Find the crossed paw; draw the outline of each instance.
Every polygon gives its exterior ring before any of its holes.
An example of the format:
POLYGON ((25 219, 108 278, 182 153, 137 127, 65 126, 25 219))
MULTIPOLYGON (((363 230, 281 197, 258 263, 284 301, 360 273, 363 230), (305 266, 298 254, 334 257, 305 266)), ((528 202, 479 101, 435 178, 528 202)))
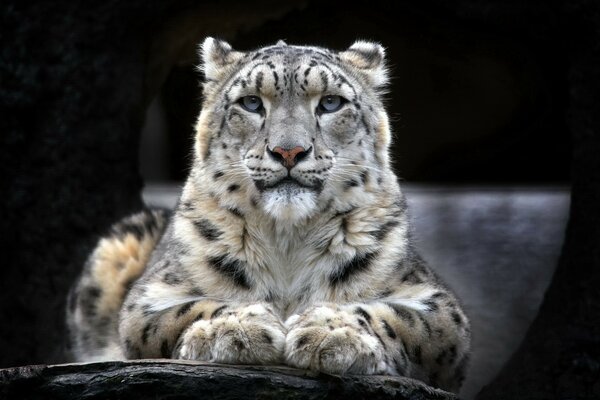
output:
POLYGON ((335 374, 394 374, 395 370, 386 356, 382 343, 357 316, 336 306, 316 306, 299 315, 293 315, 284 324, 268 305, 255 304, 224 312, 211 320, 200 320, 191 325, 184 334, 176 358, 228 363, 249 364, 275 364, 283 362, 293 367, 315 370, 335 374))
POLYGON ((275 314, 271 308, 262 304, 250 305, 223 311, 220 315, 209 320, 200 320, 193 323, 183 334, 181 345, 176 348, 175 358, 233 364, 275 364, 281 362, 285 341, 285 328, 279 317, 275 314))
POLYGON ((369 329, 365 320, 337 306, 316 306, 299 315, 291 316, 286 322, 287 334, 285 348, 285 364, 299 368, 321 371, 333 374, 392 374, 395 368, 390 365, 381 342, 369 329))

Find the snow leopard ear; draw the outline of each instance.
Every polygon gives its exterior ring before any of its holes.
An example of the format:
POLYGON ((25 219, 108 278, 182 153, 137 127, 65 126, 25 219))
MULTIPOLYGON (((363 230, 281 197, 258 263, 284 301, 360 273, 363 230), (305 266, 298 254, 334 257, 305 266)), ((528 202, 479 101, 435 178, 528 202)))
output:
POLYGON ((388 70, 385 64, 385 49, 379 43, 360 40, 358 40, 347 49, 339 54, 342 60, 349 64, 359 71, 360 74, 366 78, 367 82, 376 88, 382 88, 389 82, 388 70))
POLYGON ((207 37, 200 46, 201 64, 200 69, 204 74, 206 81, 218 81, 225 77, 229 71, 229 69, 235 62, 243 57, 244 53, 233 50, 230 44, 224 41, 216 39, 211 37, 207 37))

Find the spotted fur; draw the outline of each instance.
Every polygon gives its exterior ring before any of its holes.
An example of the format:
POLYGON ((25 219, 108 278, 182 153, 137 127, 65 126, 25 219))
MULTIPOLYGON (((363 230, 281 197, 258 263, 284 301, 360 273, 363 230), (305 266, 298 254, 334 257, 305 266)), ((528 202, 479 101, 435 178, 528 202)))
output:
POLYGON ((120 345, 117 330, 119 313, 130 286, 141 276, 148 261, 150 254, 162 234, 167 223, 168 212, 161 210, 146 210, 127 218, 112 226, 109 233, 100 240, 85 265, 83 273, 69 294, 67 312, 67 321, 71 336, 70 344, 78 359, 89 361, 124 358, 124 354, 120 345))
MULTIPOLYGON (((203 108, 196 125, 194 165, 172 218, 165 229, 145 228, 134 238, 141 244, 136 254, 111 252, 108 258, 101 255, 109 246, 122 246, 122 233, 101 240, 75 290, 70 326, 76 340, 77 359, 169 357, 231 363, 285 364, 332 373, 409 375, 446 390, 459 390, 469 358, 469 323, 457 300, 415 252, 410 240, 405 201, 387 156, 391 133, 381 97, 388 79, 382 46, 361 40, 341 53, 317 47, 291 46, 282 42, 250 52, 237 52, 226 43, 208 37, 201 48, 205 78, 203 108), (118 279, 103 279, 102 274, 114 276, 117 266, 134 260, 135 267, 118 279), (329 95, 341 105, 333 111, 323 108, 321 101, 329 95), (119 289, 109 293, 104 285, 116 285, 119 289), (126 286, 137 277, 129 291, 126 286), (109 300, 111 307, 100 306, 109 300)), ((152 214, 157 221, 163 221, 163 214, 152 214)))

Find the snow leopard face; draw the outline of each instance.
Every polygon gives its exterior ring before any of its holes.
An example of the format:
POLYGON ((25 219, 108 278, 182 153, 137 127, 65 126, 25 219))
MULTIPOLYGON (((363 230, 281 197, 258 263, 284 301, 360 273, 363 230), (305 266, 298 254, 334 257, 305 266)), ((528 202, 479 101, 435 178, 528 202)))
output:
POLYGON ((296 221, 315 214, 335 201, 354 187, 381 182, 381 171, 388 170, 387 150, 390 136, 387 118, 379 97, 381 89, 387 81, 383 48, 377 44, 359 41, 343 52, 334 52, 319 47, 290 46, 281 41, 276 45, 245 53, 234 51, 227 43, 209 38, 202 44, 203 70, 206 79, 203 108, 197 127, 196 159, 199 167, 209 169, 215 181, 215 193, 225 196, 233 192, 243 192, 249 201, 276 219, 296 221), (220 189, 218 181, 228 183, 220 189))

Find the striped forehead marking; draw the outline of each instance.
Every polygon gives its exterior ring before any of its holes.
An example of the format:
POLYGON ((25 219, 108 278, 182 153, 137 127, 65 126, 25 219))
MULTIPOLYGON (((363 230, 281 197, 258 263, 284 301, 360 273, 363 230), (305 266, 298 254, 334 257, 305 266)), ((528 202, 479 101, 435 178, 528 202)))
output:
POLYGON ((356 88, 352 84, 344 75, 344 71, 340 66, 341 60, 338 56, 323 49, 292 46, 275 46, 257 50, 255 53, 250 53, 245 59, 245 65, 251 63, 252 67, 242 76, 235 77, 225 92, 225 101, 230 101, 228 96, 232 89, 240 85, 244 88, 254 85, 259 92, 263 87, 266 71, 262 70, 255 72, 258 68, 265 67, 270 70, 274 88, 277 94, 284 95, 286 88, 289 92, 296 85, 302 92, 306 92, 306 88, 309 84, 308 77, 314 67, 321 67, 319 77, 323 92, 329 90, 331 84, 340 88, 345 84, 353 94, 351 101, 355 101, 357 94, 356 88))

